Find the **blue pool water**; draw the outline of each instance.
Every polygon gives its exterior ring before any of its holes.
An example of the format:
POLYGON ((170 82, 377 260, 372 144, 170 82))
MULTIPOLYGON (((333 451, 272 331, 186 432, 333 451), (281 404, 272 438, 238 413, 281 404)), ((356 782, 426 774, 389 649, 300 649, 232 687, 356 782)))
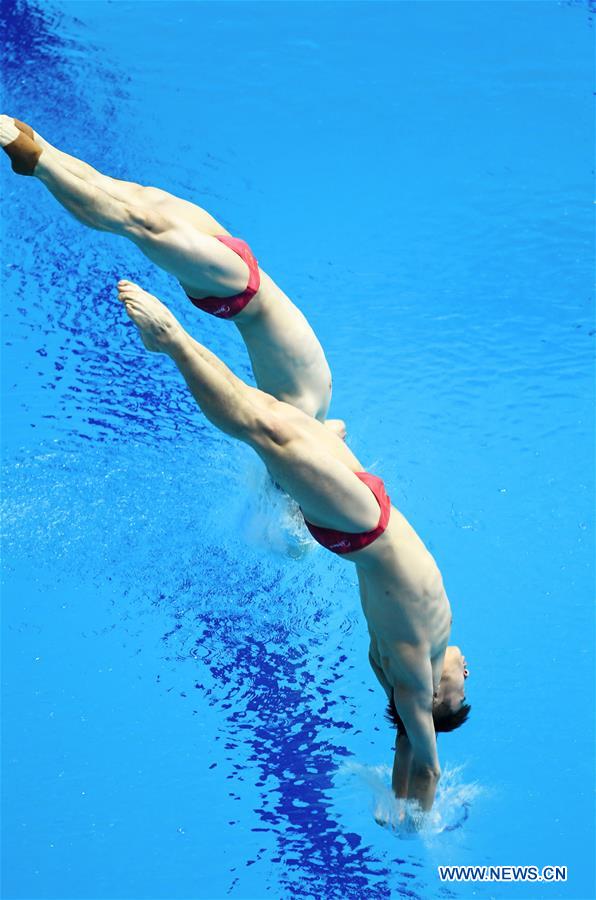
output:
POLYGON ((35 179, 17 179, 2 161, 3 235, 3 896, 7 898, 371 898, 594 898, 593 867, 593 313, 591 303, 591 11, 585 3, 160 3, 54 2, 38 5, 3 2, 4 111, 30 122, 51 141, 113 175, 163 187, 207 206, 235 233, 248 239, 263 265, 305 311, 326 349, 335 378, 332 414, 347 419, 352 445, 365 464, 384 476, 394 501, 412 521, 442 566, 454 611, 453 637, 470 661, 470 723, 438 743, 444 771, 433 828, 409 840, 375 824, 373 812, 386 803, 393 739, 366 655, 367 641, 352 568, 320 550, 300 552, 302 535, 283 502, 273 501, 257 460, 206 424, 168 361, 147 354, 114 300, 114 282, 126 275, 164 299, 192 332, 248 379, 248 358, 232 326, 198 314, 168 277, 122 240, 86 230, 63 212, 35 179), (566 884, 439 884, 438 863, 567 865, 566 884))

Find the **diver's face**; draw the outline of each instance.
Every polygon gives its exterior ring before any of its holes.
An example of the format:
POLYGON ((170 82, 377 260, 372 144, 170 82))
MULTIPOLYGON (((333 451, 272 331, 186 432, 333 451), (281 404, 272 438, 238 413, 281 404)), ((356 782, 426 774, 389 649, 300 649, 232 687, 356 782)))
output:
POLYGON ((465 659, 459 647, 455 646, 450 646, 446 649, 444 665, 436 701, 441 702, 446 702, 454 712, 459 710, 466 701, 465 694, 465 682, 469 676, 469 670, 465 659))

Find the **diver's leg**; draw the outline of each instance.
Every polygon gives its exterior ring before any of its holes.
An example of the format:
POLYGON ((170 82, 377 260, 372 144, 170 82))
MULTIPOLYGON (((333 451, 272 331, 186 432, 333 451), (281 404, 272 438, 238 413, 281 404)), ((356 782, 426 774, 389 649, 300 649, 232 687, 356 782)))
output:
POLYGON ((212 235, 227 234, 226 230, 214 217, 201 207, 159 188, 114 178, 99 171, 87 163, 54 146, 28 125, 15 119, 14 122, 17 128, 33 139, 42 149, 53 154, 63 167, 73 174, 109 194, 115 199, 125 202, 150 205, 165 214, 173 214, 182 218, 204 233, 212 235))
POLYGON ((148 350, 163 352, 170 356, 185 379, 190 391, 207 418, 221 430, 249 444, 260 456, 273 476, 298 503, 309 520, 320 526, 355 532, 369 531, 377 525, 379 514, 378 504, 371 491, 361 482, 341 456, 347 453, 341 442, 330 435, 328 429, 305 414, 261 391, 243 384, 219 359, 214 366, 214 357, 188 335, 169 310, 158 299, 133 285, 118 291, 128 314, 138 328, 148 350), (330 442, 340 445, 337 452, 330 442))
POLYGON ((229 296, 245 289, 248 277, 248 267, 240 257, 219 241, 161 207, 156 208, 145 202, 141 193, 138 202, 120 200, 84 178, 73 174, 61 164, 57 156, 37 145, 35 141, 15 126, 9 117, 3 115, 0 119, 0 143, 11 158, 14 170, 22 174, 34 175, 45 185, 61 204, 81 222, 93 228, 121 235, 133 241, 146 256, 179 280, 191 295, 229 296))
MULTIPOLYGON (((165 314, 170 311, 154 296, 145 291, 136 284, 123 278, 117 283, 118 298, 125 306, 128 312, 129 306, 132 311, 135 307, 131 303, 144 297, 146 301, 154 301, 161 307, 166 311, 163 315, 167 322, 171 322, 170 318, 165 314)), ((247 385, 234 375, 221 359, 205 347, 194 340, 190 334, 185 333, 187 338, 203 358, 207 362, 219 371, 229 382, 234 384, 238 391, 252 391, 256 389, 247 385)), ((159 352, 160 348, 152 345, 151 339, 142 328, 138 326, 143 341, 148 349, 159 352)))
POLYGON ((173 359, 184 377, 193 396, 207 418, 221 431, 246 442, 258 429, 259 417, 268 404, 261 399, 263 393, 247 385, 233 374, 221 360, 197 342, 187 333, 169 310, 158 299, 135 284, 127 281, 120 281, 118 285, 118 299, 124 304, 127 314, 138 328, 144 344, 149 351, 166 353, 173 359))
MULTIPOLYGON (((248 280, 248 267, 240 257, 212 236, 226 232, 208 213, 196 206, 157 189, 109 178, 87 164, 56 149, 25 124, 6 116, 0 116, 0 144, 14 143, 20 172, 37 176, 62 205, 87 226, 121 235, 133 241, 146 256, 179 280, 190 296, 229 296, 244 290, 248 280), (2 129, 9 132, 3 141, 2 129)), ((261 273, 265 289, 234 322, 245 341, 259 386, 321 421, 325 420, 331 396, 331 375, 322 349, 305 317, 265 274, 261 273)), ((328 426, 342 437, 346 427, 340 420, 328 426)))
POLYGON ((145 201, 141 193, 137 202, 119 200, 102 189, 71 173, 50 153, 42 151, 33 174, 45 185, 61 204, 80 221, 91 227, 121 235, 133 241, 143 253, 157 265, 167 271, 181 282, 190 295, 230 296, 245 289, 248 278, 248 267, 240 257, 210 235, 206 235, 188 222, 176 217, 160 206, 155 207, 145 201))

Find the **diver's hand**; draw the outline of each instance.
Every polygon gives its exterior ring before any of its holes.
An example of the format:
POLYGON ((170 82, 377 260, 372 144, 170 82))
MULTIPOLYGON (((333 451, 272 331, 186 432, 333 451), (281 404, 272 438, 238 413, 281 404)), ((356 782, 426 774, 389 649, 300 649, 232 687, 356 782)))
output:
POLYGON ((429 765, 421 765, 414 759, 411 767, 408 788, 408 800, 413 800, 418 802, 422 811, 427 811, 431 809, 434 801, 436 790, 441 773, 439 768, 429 765))

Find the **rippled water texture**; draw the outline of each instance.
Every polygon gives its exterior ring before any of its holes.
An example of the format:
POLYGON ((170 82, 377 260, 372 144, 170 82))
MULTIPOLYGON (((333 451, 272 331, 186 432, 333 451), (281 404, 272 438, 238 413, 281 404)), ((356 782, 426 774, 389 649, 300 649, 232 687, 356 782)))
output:
POLYGON ((352 445, 421 533, 442 567, 454 610, 454 638, 470 660, 472 717, 463 730, 439 739, 444 777, 432 827, 419 837, 402 837, 374 820, 396 814, 387 788, 394 741, 372 673, 353 569, 311 545, 295 513, 271 487, 251 454, 207 426, 167 360, 147 355, 113 298, 116 278, 131 277, 168 302, 190 330, 248 379, 247 356, 231 325, 198 314, 168 277, 121 240, 86 230, 65 214, 34 179, 17 179, 0 159, 3 201, 4 741, 4 896, 8 898, 359 898, 592 898, 593 680, 592 464, 594 323, 590 296, 591 12, 584 3, 45 3, 3 2, 4 105, 58 145, 116 176, 156 184, 208 206, 233 232, 248 239, 263 265, 304 309, 328 352, 334 375, 333 414, 347 419, 352 445), (438 863, 568 865, 567 885, 439 885, 438 863))

